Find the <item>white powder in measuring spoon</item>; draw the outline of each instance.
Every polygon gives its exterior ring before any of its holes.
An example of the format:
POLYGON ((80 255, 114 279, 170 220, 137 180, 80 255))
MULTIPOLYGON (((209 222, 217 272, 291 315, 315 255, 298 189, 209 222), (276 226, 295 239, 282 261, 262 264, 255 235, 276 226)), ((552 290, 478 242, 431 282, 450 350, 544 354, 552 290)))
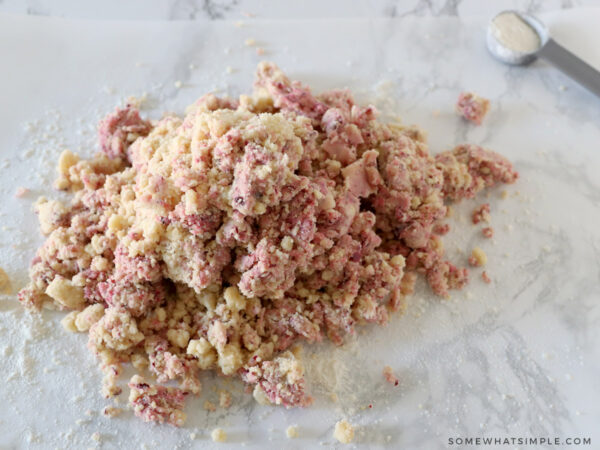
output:
POLYGON ((515 13, 511 12, 507 12, 499 15, 492 21, 492 28, 495 38, 505 47, 513 51, 524 53, 532 53, 538 50, 541 46, 541 42, 537 33, 531 26, 515 13))

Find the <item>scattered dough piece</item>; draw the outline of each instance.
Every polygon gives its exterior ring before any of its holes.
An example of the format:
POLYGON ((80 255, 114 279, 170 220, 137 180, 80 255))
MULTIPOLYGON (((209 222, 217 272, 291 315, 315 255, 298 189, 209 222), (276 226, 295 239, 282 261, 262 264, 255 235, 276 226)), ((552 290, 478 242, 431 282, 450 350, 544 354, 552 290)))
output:
POLYGON ((102 412, 104 416, 113 418, 121 414, 123 410, 120 408, 115 407, 111 406, 108 406, 104 408, 102 412))
POLYGON ((79 156, 73 153, 67 149, 62 152, 59 158, 57 167, 58 177, 54 183, 54 188, 61 190, 65 190, 71 188, 73 184, 73 181, 70 176, 70 169, 78 163, 80 159, 79 156))
POLYGON ((226 442, 227 438, 227 435, 225 431, 221 428, 215 428, 211 433, 211 437, 214 443, 215 442, 226 442))
POLYGON ((8 295, 12 293, 12 284, 10 278, 2 268, 0 268, 0 294, 4 294, 8 295))
POLYGON ((231 394, 227 391, 220 391, 219 394, 219 406, 226 409, 230 407, 232 403, 232 398, 231 394))
POLYGON ((354 427, 344 419, 335 423, 335 427, 333 435, 335 439, 344 444, 348 444, 351 443, 354 437, 354 427))
POLYGON ((481 275, 482 278, 484 282, 488 284, 491 283, 491 279, 487 273, 486 271, 483 271, 481 275))
POLYGON ((484 237, 488 238, 492 238, 494 234, 494 229, 491 227, 486 227, 482 229, 482 233, 484 237))
POLYGON ((188 331, 180 329, 169 329, 167 332, 167 338, 172 345, 176 347, 183 348, 187 348, 190 337, 190 335, 188 331))
POLYGON ((58 303, 67 308, 71 309, 75 309, 83 305, 85 302, 83 290, 81 287, 73 285, 71 281, 61 276, 56 276, 46 289, 45 293, 58 303))
POLYGON ((475 247, 472 251, 471 255, 469 258, 469 264, 472 266, 476 267, 480 267, 484 266, 487 262, 487 256, 484 251, 480 248, 479 247, 475 247))
POLYGON ((298 431, 296 426, 288 426, 286 430, 286 436, 290 439, 297 438, 298 436, 298 431))
POLYGON ((253 390, 253 396, 257 403, 261 405, 266 406, 271 405, 271 403, 269 399, 264 391, 261 386, 257 384, 253 390))
POLYGON ((78 331, 77 326, 76 328, 75 322, 78 312, 76 311, 72 311, 66 315, 61 321, 61 324, 66 331, 73 332, 73 333, 78 331))
POLYGON ((22 187, 18 187, 15 193, 15 197, 20 198, 24 197, 30 190, 28 188, 22 187))
POLYGON ((186 419, 186 415, 182 410, 184 406, 184 400, 187 393, 180 389, 172 387, 166 387, 149 383, 144 378, 139 375, 134 375, 128 384, 130 388, 129 404, 133 409, 135 415, 141 418, 146 422, 170 423, 175 426, 182 426, 186 419))
POLYGON ((398 378, 395 375, 392 368, 389 366, 385 366, 383 370, 383 373, 384 377, 388 383, 393 385, 394 386, 398 386, 399 382, 398 378))
POLYGON ((207 411, 211 412, 215 412, 216 410, 216 406, 211 402, 207 400, 204 403, 203 408, 207 411))
POLYGON ((457 112, 465 119, 478 125, 482 125, 481 124, 490 107, 490 101, 471 92, 462 92, 459 96, 456 107, 457 112))
POLYGON ((102 304, 94 304, 87 307, 82 311, 76 315, 74 322, 76 329, 81 332, 89 330, 91 326, 100 320, 104 314, 105 309, 102 304))
POLYGON ((482 221, 489 223, 491 219, 490 212, 490 207, 489 203, 484 203, 479 206, 473 210, 472 215, 472 223, 477 224, 482 221))

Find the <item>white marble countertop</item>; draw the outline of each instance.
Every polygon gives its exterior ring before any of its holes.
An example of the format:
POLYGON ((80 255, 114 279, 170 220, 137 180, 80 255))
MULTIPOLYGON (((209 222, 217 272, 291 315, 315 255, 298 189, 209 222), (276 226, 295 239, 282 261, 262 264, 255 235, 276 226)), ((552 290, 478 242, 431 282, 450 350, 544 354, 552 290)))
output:
POLYGON ((598 5, 597 0, 402 0, 305 0, 299 1, 271 0, 126 0, 83 1, 79 0, 0 0, 0 12, 7 12, 73 18, 101 19, 166 20, 186 20, 245 19, 253 17, 265 19, 363 18, 370 17, 439 16, 490 16, 503 9, 516 9, 525 11, 533 14, 548 11, 598 5))
MULTIPOLYGON (((347 396, 333 406, 313 378, 317 400, 314 409, 295 410, 261 407, 235 387, 236 404, 231 410, 209 414, 200 407, 217 382, 206 376, 204 397, 190 402, 188 428, 147 426, 126 413, 111 422, 97 414, 105 404, 98 392, 101 377, 82 335, 66 335, 58 324, 61 314, 44 313, 44 320, 26 314, 13 297, 0 297, 0 377, 5 383, 0 393, 0 448, 122 448, 134 442, 133 448, 211 448, 210 430, 217 425, 227 429, 231 441, 222 448, 333 448, 332 425, 344 415, 357 425, 356 448, 450 448, 449 439, 487 437, 510 438, 592 438, 592 445, 571 448, 597 448, 600 444, 600 243, 600 102, 561 74, 539 61, 527 68, 510 68, 493 61, 484 49, 483 32, 487 18, 503 8, 519 8, 542 15, 558 38, 595 64, 600 65, 598 45, 600 12, 572 7, 593 6, 594 1, 496 1, 468 0, 354 3, 310 1, 295 9, 278 1, 181 1, 150 7, 147 1, 103 1, 101 13, 75 0, 0 0, 0 11, 89 19, 157 19, 161 22, 93 22, 0 16, 0 58, 13 70, 0 72, 0 196, 0 264, 20 287, 35 247, 41 242, 30 206, 38 194, 53 195, 47 187, 54 176, 54 162, 65 145, 77 152, 90 152, 97 119, 129 95, 149 94, 147 115, 166 110, 180 111, 196 97, 210 90, 234 93, 248 92, 254 66, 262 58, 242 43, 251 36, 293 77, 309 83, 318 91, 346 85, 385 109, 397 111, 407 122, 420 124, 428 133, 432 153, 466 141, 496 149, 514 161, 522 177, 503 200, 498 189, 456 209, 454 232, 443 239, 450 259, 464 263, 464 251, 481 244, 488 255, 492 285, 485 285, 475 271, 470 286, 445 303, 421 289, 409 303, 407 313, 382 329, 364 328, 354 349, 321 350, 320 356, 345 362, 340 374, 347 396), (492 112, 481 127, 468 126, 454 114, 453 105, 460 89, 472 89, 493 100, 492 112), (481 240, 480 230, 467 224, 469 212, 484 199, 491 204, 495 239, 481 240), (402 381, 395 391, 382 380, 381 371, 386 363, 395 369, 402 381), (244 26, 216 20, 199 26, 187 21, 165 22, 161 19, 211 19, 245 20, 244 26), (299 424, 300 439, 289 441, 282 430, 289 424, 299 424), (33 190, 22 200, 13 195, 19 185, 33 190), (269 20, 301 17, 310 23, 312 33, 306 35, 306 22, 269 20), (90 440, 93 431, 102 434, 101 444, 90 440), (323 40, 331 51, 320 52, 323 40)), ((495 448, 538 448, 514 443, 495 448)))

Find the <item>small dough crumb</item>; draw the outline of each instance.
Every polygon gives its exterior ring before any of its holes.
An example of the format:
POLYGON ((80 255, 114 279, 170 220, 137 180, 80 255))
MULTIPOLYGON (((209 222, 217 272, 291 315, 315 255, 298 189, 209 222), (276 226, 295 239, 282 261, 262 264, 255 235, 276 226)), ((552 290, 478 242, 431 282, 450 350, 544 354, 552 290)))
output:
POLYGON ((121 414, 123 410, 120 408, 114 407, 112 406, 108 406, 104 408, 102 412, 104 416, 112 418, 117 416, 121 414))
POLYGON ((61 320, 61 324, 66 331, 74 333, 78 331, 75 322, 78 313, 77 311, 73 311, 68 314, 61 320))
POLYGON ((0 268, 0 294, 4 294, 9 295, 12 293, 12 284, 10 278, 2 268, 0 268))
POLYGON ((22 187, 18 187, 16 191, 15 192, 15 197, 20 198, 24 197, 30 191, 28 188, 22 187))
POLYGON ((354 428, 348 421, 344 419, 339 421, 335 424, 335 428, 334 430, 333 437, 343 444, 347 444, 351 443, 354 437, 354 428))
POLYGON ((227 435, 225 431, 221 428, 215 428, 211 433, 211 437, 214 443, 215 442, 226 442, 227 439, 227 435))
POLYGON ((226 409, 230 407, 232 403, 232 398, 231 394, 227 391, 220 391, 219 394, 219 406, 226 409))
POLYGON ((477 224, 482 221, 489 223, 491 219, 490 212, 490 207, 489 203, 484 203, 479 206, 473 210, 472 215, 472 223, 477 224))
POLYGON ((482 233, 485 238, 492 238, 494 234, 494 229, 491 227, 486 227, 482 229, 482 233))
POLYGON ((488 275, 486 271, 483 271, 481 275, 482 278, 484 282, 488 284, 491 283, 491 279, 488 275))
POLYGON ((268 405, 272 405, 269 399, 264 391, 261 386, 257 384, 254 389, 253 392, 253 396, 257 403, 264 406, 268 405))
POLYGON ((211 402, 207 400, 207 401, 204 402, 203 408, 207 411, 211 412, 215 412, 216 410, 216 406, 211 402))
POLYGON ((287 438, 291 439, 299 437, 298 436, 298 430, 296 426, 288 426, 286 430, 286 434, 287 438))
POLYGON ((469 258, 469 264, 472 266, 476 267, 480 267, 484 266, 487 262, 487 256, 484 251, 480 248, 479 247, 475 247, 472 251, 471 255, 469 258))
POLYGON ((175 426, 182 426, 186 419, 186 415, 182 410, 184 406, 184 400, 187 393, 180 389, 172 387, 166 387, 148 383, 144 378, 139 375, 134 375, 129 382, 130 392, 129 399, 129 403, 133 408, 135 415, 141 418, 146 422, 170 423, 175 426))
POLYGON ((465 119, 480 126, 490 107, 490 101, 471 92, 464 92, 459 95, 456 107, 457 112, 465 119))
POLYGON ((398 386, 399 382, 398 378, 395 375, 392 368, 389 366, 385 366, 383 370, 383 373, 384 377, 388 383, 393 385, 394 386, 398 386))
POLYGON ((59 304, 69 309, 75 309, 83 305, 85 302, 83 290, 81 287, 73 285, 71 281, 59 275, 55 277, 53 281, 47 286, 45 293, 59 304))

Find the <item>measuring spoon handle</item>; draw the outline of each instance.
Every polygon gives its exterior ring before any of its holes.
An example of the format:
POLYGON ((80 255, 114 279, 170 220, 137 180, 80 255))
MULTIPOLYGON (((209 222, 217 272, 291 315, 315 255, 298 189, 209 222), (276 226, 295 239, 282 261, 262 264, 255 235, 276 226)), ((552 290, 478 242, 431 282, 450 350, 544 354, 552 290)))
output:
POLYGON ((552 64, 558 68, 563 72, 598 96, 600 97, 600 72, 569 51, 552 39, 548 39, 546 43, 537 53, 538 56, 552 64))

